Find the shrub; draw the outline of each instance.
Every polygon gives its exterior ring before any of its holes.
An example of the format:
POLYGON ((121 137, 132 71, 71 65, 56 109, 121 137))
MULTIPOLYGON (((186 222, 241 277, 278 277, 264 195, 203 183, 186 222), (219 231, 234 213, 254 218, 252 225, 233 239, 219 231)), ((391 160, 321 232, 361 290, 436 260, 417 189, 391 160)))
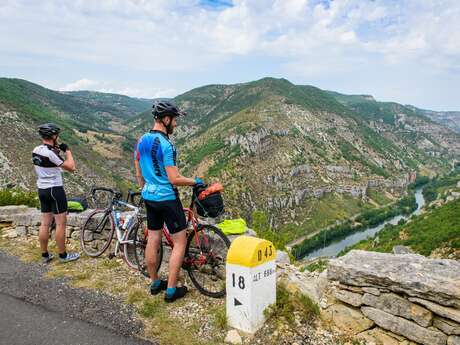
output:
POLYGON ((0 190, 0 206, 13 205, 24 205, 32 207, 38 207, 39 205, 38 197, 36 192, 27 191, 19 189, 6 189, 4 190, 0 190))
POLYGON ((318 261, 308 265, 302 267, 300 270, 302 272, 306 270, 307 270, 310 272, 319 271, 317 272, 322 272, 326 269, 328 265, 328 261, 326 260, 320 259, 318 261))

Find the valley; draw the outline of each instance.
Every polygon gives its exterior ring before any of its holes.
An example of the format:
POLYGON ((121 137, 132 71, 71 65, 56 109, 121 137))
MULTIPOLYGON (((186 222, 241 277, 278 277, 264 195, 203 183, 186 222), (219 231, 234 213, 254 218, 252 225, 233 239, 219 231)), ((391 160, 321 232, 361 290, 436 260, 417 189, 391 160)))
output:
MULTIPOLYGON (((207 181, 220 181, 225 187, 225 199, 228 216, 245 218, 251 224, 259 220, 259 232, 275 238, 283 245, 301 237, 310 236, 319 230, 345 221, 363 212, 393 203, 407 194, 407 187, 419 176, 436 176, 448 173, 460 158, 460 135, 417 107, 377 101, 371 96, 341 94, 304 85, 295 85, 284 79, 264 78, 253 82, 230 85, 209 85, 194 89, 176 97, 174 101, 189 113, 180 122, 173 139, 178 147, 179 169, 187 176, 202 176, 207 181)), ((122 189, 135 188, 132 161, 132 151, 137 138, 151 127, 151 101, 124 96, 91 92, 56 92, 23 80, 1 78, 0 83, 0 134, 3 138, 0 145, 1 187, 34 189, 34 177, 30 161, 30 152, 37 143, 36 126, 43 122, 55 122, 63 128, 62 138, 72 148, 77 159, 77 174, 65 176, 66 186, 74 193, 83 193, 94 185, 105 185, 122 189)))

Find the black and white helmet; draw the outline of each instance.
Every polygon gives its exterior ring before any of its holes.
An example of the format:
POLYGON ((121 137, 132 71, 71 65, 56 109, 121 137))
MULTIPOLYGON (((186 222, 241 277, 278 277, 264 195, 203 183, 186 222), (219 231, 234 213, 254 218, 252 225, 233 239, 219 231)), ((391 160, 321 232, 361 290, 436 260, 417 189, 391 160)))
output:
POLYGON ((60 133, 60 128, 56 125, 53 123, 46 123, 39 126, 38 131, 41 137, 44 138, 50 138, 54 135, 56 135, 60 133))
POLYGON ((169 101, 156 101, 153 105, 152 110, 152 114, 155 119, 160 119, 166 116, 170 116, 175 117, 183 115, 184 116, 187 114, 179 109, 176 105, 169 101))

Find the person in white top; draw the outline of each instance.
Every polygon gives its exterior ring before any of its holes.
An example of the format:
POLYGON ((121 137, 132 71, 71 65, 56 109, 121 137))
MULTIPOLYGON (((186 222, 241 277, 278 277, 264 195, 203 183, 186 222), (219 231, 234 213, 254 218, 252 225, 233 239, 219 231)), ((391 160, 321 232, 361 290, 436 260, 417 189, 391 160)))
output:
POLYGON ((44 263, 48 263, 53 259, 53 255, 48 253, 49 228, 52 222, 54 216, 56 227, 56 243, 58 248, 60 262, 67 262, 79 259, 79 253, 66 253, 65 241, 67 217, 67 200, 63 185, 63 180, 61 174, 61 169, 72 172, 75 170, 75 163, 71 152, 67 145, 63 143, 58 145, 57 140, 61 129, 53 123, 47 123, 39 126, 38 132, 42 138, 42 144, 34 148, 32 155, 32 159, 38 179, 37 180, 38 194, 40 202, 42 215, 39 233, 39 240, 42 253, 42 259, 44 263), (65 160, 59 155, 61 151, 65 153, 65 160))

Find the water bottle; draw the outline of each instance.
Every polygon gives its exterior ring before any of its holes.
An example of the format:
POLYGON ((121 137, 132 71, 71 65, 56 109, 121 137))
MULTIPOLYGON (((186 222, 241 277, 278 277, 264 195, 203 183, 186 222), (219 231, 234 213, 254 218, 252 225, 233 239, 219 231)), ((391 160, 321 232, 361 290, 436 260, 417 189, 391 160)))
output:
POLYGON ((125 219, 123 226, 124 231, 125 230, 130 228, 131 227, 134 220, 134 217, 132 215, 128 215, 125 219))
POLYGON ((119 211, 115 211, 115 218, 116 226, 119 227, 121 222, 121 212, 119 211))

